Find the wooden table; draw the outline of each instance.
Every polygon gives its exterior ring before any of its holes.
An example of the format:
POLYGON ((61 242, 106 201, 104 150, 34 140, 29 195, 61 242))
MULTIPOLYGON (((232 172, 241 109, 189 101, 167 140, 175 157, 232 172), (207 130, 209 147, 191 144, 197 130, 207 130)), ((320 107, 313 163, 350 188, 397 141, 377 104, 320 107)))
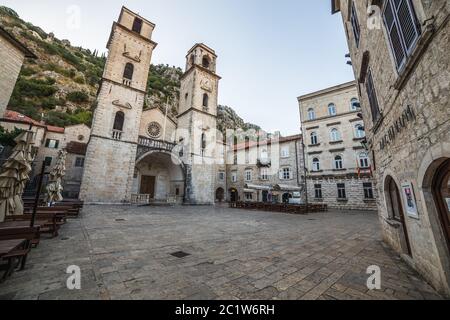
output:
MULTIPOLYGON (((1 240, 0 243, 0 259, 4 257, 13 253, 13 252, 22 248, 26 245, 27 240, 25 239, 18 239, 16 240, 1 240)), ((14 259, 12 258, 8 259, 8 263, 6 266, 6 270, 0 280, 0 283, 5 281, 7 277, 11 275, 14 269, 14 259)))

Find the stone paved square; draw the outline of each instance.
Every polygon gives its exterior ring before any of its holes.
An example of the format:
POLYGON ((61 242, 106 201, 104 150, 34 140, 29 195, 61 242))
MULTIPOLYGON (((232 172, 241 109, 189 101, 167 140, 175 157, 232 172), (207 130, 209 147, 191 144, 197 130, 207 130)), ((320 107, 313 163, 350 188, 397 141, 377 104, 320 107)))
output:
POLYGON ((32 251, 25 271, 17 272, 0 287, 0 299, 134 299, 190 299, 199 300, 222 299, 287 299, 291 300, 312 299, 442 299, 437 293, 381 241, 379 221, 376 213, 348 212, 315 213, 306 216, 239 210, 222 207, 143 207, 121 206, 85 206, 81 218, 69 221, 62 229, 58 238, 43 240, 38 248, 32 251), (66 287, 66 267, 76 265, 82 269, 82 290, 69 291, 66 287), (382 271, 382 291, 368 291, 366 269, 372 265, 379 265, 382 271), (186 258, 176 258, 170 254, 181 251, 188 254, 186 258))

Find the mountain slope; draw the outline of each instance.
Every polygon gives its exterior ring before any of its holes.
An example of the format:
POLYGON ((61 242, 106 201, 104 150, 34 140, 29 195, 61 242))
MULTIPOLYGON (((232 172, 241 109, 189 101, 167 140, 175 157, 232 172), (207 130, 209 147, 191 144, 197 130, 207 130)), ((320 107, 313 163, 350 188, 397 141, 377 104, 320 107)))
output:
MULTIPOLYGON (((0 25, 13 35, 37 55, 37 60, 26 59, 10 101, 8 109, 20 112, 38 121, 43 120, 49 125, 63 126, 82 123, 90 125, 95 104, 98 85, 102 75, 106 59, 105 55, 99 56, 96 51, 92 52, 88 49, 72 46, 68 40, 59 40, 51 33, 47 33, 40 28, 22 20, 15 11, 0 5, 0 25)), ((176 117, 179 99, 180 79, 183 73, 182 69, 165 65, 151 65, 149 72, 148 87, 148 93, 144 108, 157 107, 164 111, 167 106, 171 116, 176 117)), ((258 126, 246 124, 231 107, 218 106, 218 126, 220 130, 259 128, 258 126)))

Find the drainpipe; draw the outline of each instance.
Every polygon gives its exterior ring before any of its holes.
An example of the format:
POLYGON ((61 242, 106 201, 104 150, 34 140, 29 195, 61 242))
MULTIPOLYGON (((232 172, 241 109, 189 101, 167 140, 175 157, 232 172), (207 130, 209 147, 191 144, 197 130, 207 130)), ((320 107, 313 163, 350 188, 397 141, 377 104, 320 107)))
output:
POLYGON ((304 139, 304 135, 302 132, 302 145, 303 159, 304 169, 305 185, 305 189, 306 213, 308 213, 308 206, 309 202, 308 195, 307 176, 306 158, 305 147, 304 139))

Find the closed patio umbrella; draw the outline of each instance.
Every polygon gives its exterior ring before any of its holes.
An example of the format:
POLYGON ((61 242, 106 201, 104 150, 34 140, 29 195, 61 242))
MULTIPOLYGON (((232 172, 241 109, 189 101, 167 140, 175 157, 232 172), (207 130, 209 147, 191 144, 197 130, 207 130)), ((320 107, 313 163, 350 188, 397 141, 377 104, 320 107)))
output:
POLYGON ((1 168, 0 173, 0 222, 4 221, 6 216, 11 215, 22 215, 24 212, 24 208, 22 200, 22 195, 32 169, 31 165, 32 157, 33 131, 24 131, 15 139, 16 145, 13 150, 11 155, 1 168))
POLYGON ((66 162, 67 151, 61 150, 59 152, 56 164, 50 173, 50 181, 46 188, 47 192, 46 198, 46 202, 51 206, 55 202, 59 202, 63 200, 62 193, 63 189, 62 184, 62 178, 64 177, 66 170, 65 162, 66 162))

